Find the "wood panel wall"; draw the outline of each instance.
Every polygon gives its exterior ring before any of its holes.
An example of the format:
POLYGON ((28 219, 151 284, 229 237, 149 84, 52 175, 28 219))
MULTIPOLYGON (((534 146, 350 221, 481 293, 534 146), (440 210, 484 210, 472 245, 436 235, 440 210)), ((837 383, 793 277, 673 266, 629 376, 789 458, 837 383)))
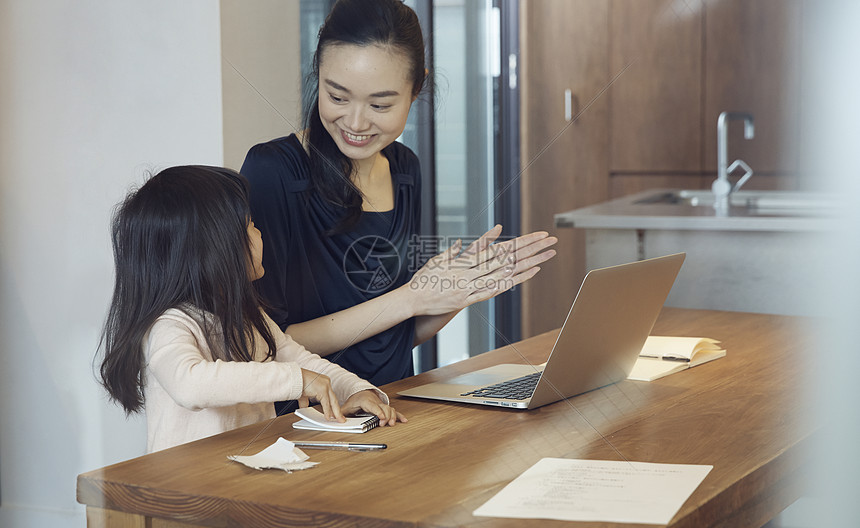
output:
POLYGON ((610 65, 613 72, 623 72, 612 85, 608 94, 611 100, 610 113, 610 171, 614 173, 634 172, 643 173, 661 173, 698 172, 701 168, 701 148, 702 18, 696 9, 685 3, 679 4, 670 0, 612 0, 611 4, 610 47, 610 65))
POLYGON ((558 237, 557 256, 543 266, 539 274, 523 286, 522 327, 524 337, 560 327, 584 275, 584 235, 579 231, 555 228, 553 214, 605 200, 608 196, 608 99, 603 96, 610 79, 608 56, 609 3, 604 0, 529 0, 521 3, 522 120, 521 153, 522 231, 546 230, 558 237), (564 91, 571 89, 573 120, 564 121, 564 91))
POLYGON ((756 138, 744 141, 741 124, 733 122, 729 130, 729 161, 742 157, 756 171, 746 189, 790 189, 798 187, 799 112, 802 0, 521 0, 521 111, 523 232, 546 230, 559 237, 558 256, 544 266, 539 276, 523 286, 522 331, 524 338, 560 325, 584 275, 584 234, 576 229, 554 229, 553 215, 653 187, 708 188, 716 175, 716 120, 721 110, 746 111, 755 114, 756 138), (574 96, 573 123, 564 121, 564 90, 570 88, 574 96))
POLYGON ((729 163, 738 158, 745 160, 758 174, 796 173, 798 161, 801 73, 801 24, 802 2, 795 0, 712 0, 704 3, 706 84, 703 91, 704 113, 705 171, 716 172, 716 124, 719 113, 725 110, 750 111, 755 117, 755 137, 752 141, 743 139, 743 126, 738 122, 729 127, 729 163))

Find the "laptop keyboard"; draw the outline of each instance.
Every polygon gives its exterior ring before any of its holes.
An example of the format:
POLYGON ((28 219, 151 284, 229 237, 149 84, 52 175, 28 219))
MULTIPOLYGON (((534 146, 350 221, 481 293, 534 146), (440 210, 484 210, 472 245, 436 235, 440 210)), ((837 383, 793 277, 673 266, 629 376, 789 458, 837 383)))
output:
POLYGON ((520 400, 529 398, 533 393, 542 372, 535 372, 535 373, 511 380, 485 387, 461 394, 461 396, 471 396, 479 398, 496 398, 503 399, 520 400))

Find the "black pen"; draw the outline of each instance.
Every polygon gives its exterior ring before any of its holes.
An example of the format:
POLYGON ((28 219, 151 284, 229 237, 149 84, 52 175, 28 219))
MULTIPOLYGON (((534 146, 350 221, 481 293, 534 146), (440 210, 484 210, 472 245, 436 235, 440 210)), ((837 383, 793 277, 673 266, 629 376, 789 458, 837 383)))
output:
POLYGON ((295 447, 313 449, 341 450, 358 451, 382 450, 387 448, 387 444, 354 443, 344 442, 323 442, 302 441, 298 442, 293 442, 295 447))

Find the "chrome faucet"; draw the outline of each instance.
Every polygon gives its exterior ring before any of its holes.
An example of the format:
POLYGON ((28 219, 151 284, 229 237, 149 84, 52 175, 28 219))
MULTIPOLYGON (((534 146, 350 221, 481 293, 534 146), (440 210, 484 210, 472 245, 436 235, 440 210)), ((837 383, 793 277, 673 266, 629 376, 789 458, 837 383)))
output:
POLYGON ((728 210, 730 194, 739 190, 749 179, 753 174, 752 170, 742 159, 736 159, 732 164, 728 166, 727 145, 727 129, 728 121, 734 119, 744 119, 744 139, 752 139, 754 135, 754 122, 752 114, 739 112, 723 112, 719 115, 717 126, 718 131, 717 140, 717 178, 712 185, 712 191, 714 195, 714 207, 720 211, 724 212, 728 210), (744 169, 745 173, 733 186, 728 179, 729 175, 739 167, 744 169))

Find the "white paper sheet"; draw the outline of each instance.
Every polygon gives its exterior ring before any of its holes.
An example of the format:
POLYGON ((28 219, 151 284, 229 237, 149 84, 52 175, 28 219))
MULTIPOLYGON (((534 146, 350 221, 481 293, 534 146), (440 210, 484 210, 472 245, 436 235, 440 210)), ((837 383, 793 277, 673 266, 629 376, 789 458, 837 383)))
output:
POLYGON ((476 516, 565 520, 570 521, 668 524, 687 499, 703 480, 713 466, 544 458, 527 470, 474 512, 476 516))
POLYGON ((276 442, 255 455, 246 456, 232 455, 226 458, 243 464, 249 467, 260 470, 265 469, 281 469, 288 472, 310 468, 318 464, 318 462, 309 462, 309 456, 299 449, 291 442, 282 438, 278 438, 276 442))

